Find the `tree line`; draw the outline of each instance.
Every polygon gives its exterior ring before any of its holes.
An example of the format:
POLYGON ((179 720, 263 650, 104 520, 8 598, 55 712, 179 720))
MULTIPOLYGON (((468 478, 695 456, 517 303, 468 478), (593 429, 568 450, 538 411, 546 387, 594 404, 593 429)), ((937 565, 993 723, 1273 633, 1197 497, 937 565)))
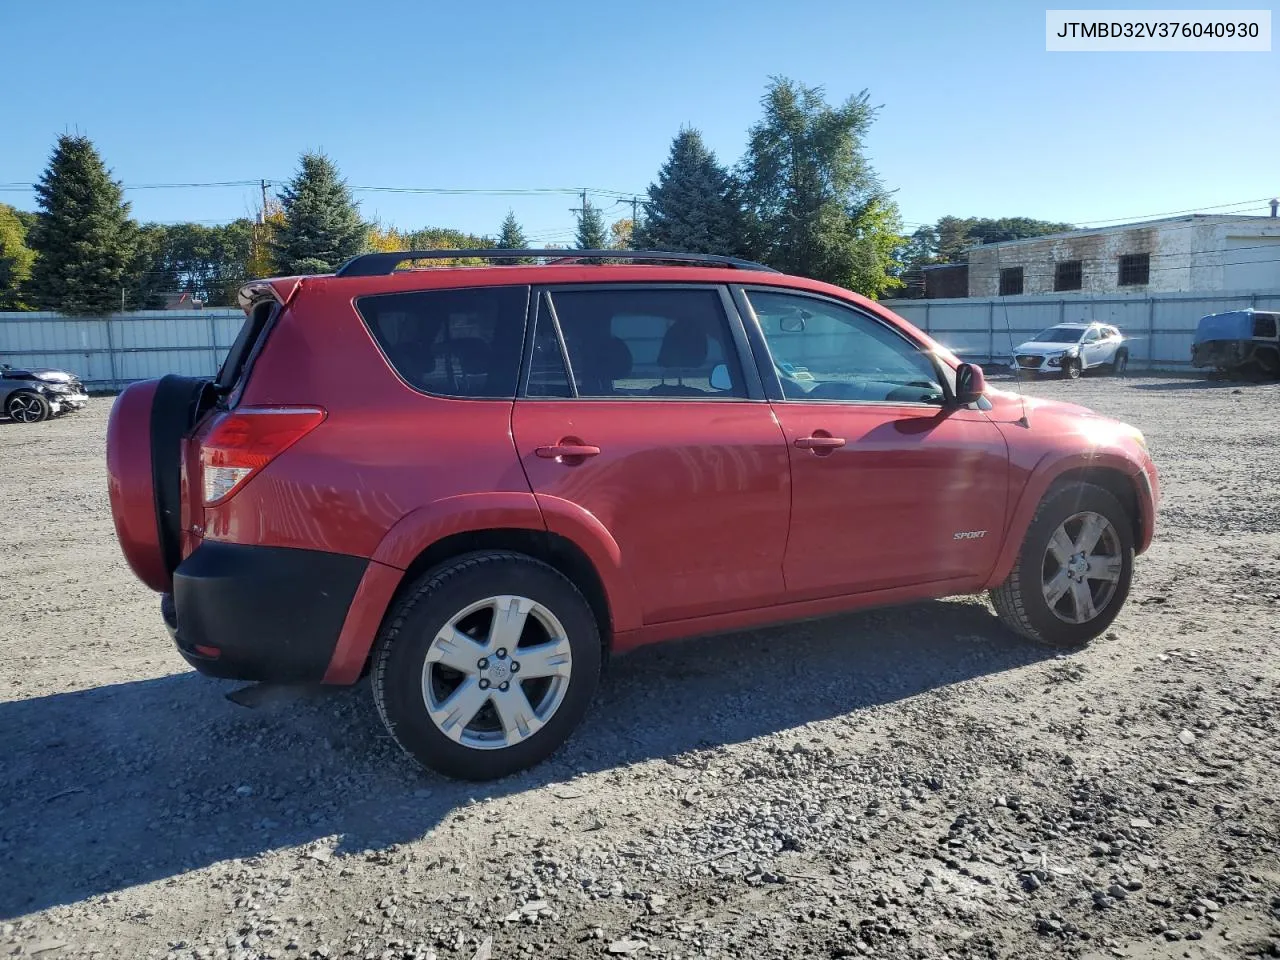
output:
MULTIPOLYGON (((747 151, 733 167, 722 164, 694 128, 680 129, 642 204, 642 217, 610 223, 586 195, 576 214, 575 245, 581 249, 651 249, 739 256, 876 297, 895 292, 906 296, 919 289, 922 266, 961 260, 971 245, 1065 230, 1071 226, 1022 218, 987 219, 947 217, 905 235, 896 203, 867 158, 864 142, 877 113, 865 91, 833 107, 821 89, 774 77, 762 99, 763 116, 748 132, 747 151)), ((122 191, 88 137, 61 135, 36 189, 38 211, 27 212, 0 205, 0 310, 38 309, 93 316, 121 309, 157 309, 174 295, 212 305, 232 304, 239 285, 256 277, 329 272, 361 252, 435 248, 527 248, 526 236, 512 211, 492 238, 443 227, 406 231, 366 221, 333 160, 321 153, 304 153, 294 177, 255 215, 219 225, 136 223, 122 191)))

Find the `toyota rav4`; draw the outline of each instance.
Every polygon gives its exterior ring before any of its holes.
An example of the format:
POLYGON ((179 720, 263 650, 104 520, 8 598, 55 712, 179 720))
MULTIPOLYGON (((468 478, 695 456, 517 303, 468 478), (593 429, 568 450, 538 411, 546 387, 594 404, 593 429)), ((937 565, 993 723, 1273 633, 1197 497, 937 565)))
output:
POLYGON ((565 740, 589 707, 605 658, 651 643, 916 600, 989 591, 999 617, 1018 634, 1057 647, 1081 644, 1105 631, 1127 599, 1135 559, 1152 541, 1158 498, 1157 474, 1140 431, 1074 406, 1033 399, 987 387, 982 373, 885 308, 844 289, 727 258, 661 253, 493 250, 364 254, 329 275, 258 280, 240 291, 247 320, 214 380, 169 377, 130 385, 115 402, 108 431, 108 484, 118 539, 135 574, 161 595, 161 612, 180 654, 199 671, 217 677, 280 683, 352 684, 368 675, 378 710, 397 743, 426 766, 461 778, 497 778, 540 761, 565 740), (398 269, 443 257, 554 258, 554 263, 398 269))

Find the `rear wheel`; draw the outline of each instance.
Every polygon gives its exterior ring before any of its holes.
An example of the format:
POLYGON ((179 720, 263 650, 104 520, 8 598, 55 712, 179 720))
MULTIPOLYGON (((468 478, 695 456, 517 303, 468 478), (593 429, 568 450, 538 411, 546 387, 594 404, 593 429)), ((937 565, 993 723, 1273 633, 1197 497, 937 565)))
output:
POLYGON ((480 781, 505 776, 540 762, 557 749, 580 722, 598 685, 602 657, 601 642, 593 611, 573 583, 551 567, 526 555, 501 552, 468 554, 424 574, 398 603, 380 637, 372 672, 373 697, 383 721, 398 744, 423 765, 451 777, 480 781))
POLYGON ((47 400, 38 394, 30 391, 18 391, 11 395, 6 404, 6 413, 13 421, 21 423, 34 423, 44 421, 50 416, 51 408, 47 400))
POLYGON ((1115 620, 1127 597, 1131 584, 1134 550, 1132 521, 1116 497, 1098 486, 1081 483, 1058 487, 1045 496, 1029 526, 1015 566, 1006 581, 990 593, 998 616, 1012 629, 1026 637, 1056 647, 1078 646, 1101 634, 1115 620))
POLYGON ((1127 351, 1122 350, 1117 352, 1111 366, 1111 371, 1113 376, 1120 377, 1124 376, 1127 371, 1129 357, 1127 351))

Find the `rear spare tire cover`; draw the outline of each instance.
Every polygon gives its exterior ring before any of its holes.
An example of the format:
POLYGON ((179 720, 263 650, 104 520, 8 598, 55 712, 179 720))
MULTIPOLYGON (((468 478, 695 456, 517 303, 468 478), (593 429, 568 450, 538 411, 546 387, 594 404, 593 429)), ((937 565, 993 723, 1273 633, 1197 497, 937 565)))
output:
POLYGON ((180 560, 181 440, 214 398, 211 383, 205 379, 168 376, 130 385, 119 396, 112 408, 107 431, 107 463, 109 494, 118 541, 133 572, 151 589, 165 593, 172 587, 172 573, 180 560))

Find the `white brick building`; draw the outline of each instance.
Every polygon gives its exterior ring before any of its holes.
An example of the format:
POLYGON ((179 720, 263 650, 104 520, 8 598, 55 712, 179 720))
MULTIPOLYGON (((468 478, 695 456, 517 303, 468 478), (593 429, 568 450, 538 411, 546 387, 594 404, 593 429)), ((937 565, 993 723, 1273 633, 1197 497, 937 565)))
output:
POLYGON ((1068 292, 1145 294, 1186 291, 1234 293, 1280 290, 1280 218, 1272 217, 1197 214, 1109 227, 1089 229, 979 246, 968 252, 968 296, 981 297, 1068 292))

